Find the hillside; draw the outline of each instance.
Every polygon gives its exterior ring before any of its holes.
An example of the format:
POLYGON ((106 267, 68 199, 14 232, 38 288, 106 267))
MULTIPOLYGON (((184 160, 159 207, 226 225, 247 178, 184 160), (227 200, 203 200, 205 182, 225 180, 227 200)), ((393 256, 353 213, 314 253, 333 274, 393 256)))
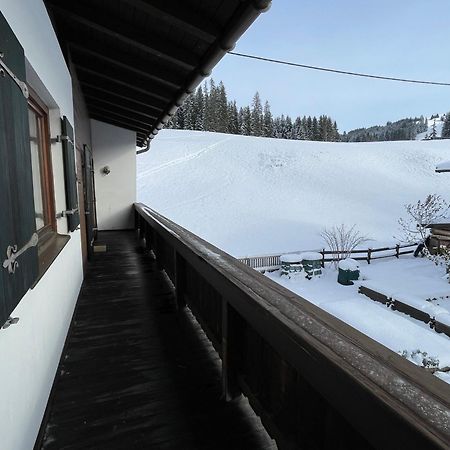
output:
POLYGON ((392 122, 388 122, 384 125, 379 125, 366 128, 361 128, 345 132, 341 136, 341 140, 345 142, 362 142, 385 141, 414 140, 421 140, 430 138, 434 133, 436 138, 441 138, 445 118, 445 114, 435 114, 429 117, 424 117, 406 118, 392 122))
POLYGON ((438 117, 432 118, 431 117, 427 119, 427 124, 428 126, 426 130, 416 135, 416 140, 420 140, 429 138, 433 133, 433 128, 435 128, 435 132, 437 137, 441 137, 444 124, 444 121, 445 115, 441 114, 438 117))
POLYGON ((392 237, 397 231, 397 218, 403 214, 403 205, 424 197, 429 193, 437 193, 450 198, 450 180, 447 174, 434 174, 434 166, 441 161, 450 159, 450 141, 412 141, 357 143, 329 143, 228 135, 219 133, 173 130, 163 130, 153 142, 150 151, 138 156, 138 199, 159 212, 235 256, 242 256, 282 252, 322 247, 323 243, 319 234, 323 227, 343 223, 356 225, 360 231, 380 243, 392 242, 392 237))
POLYGON ((384 141, 415 140, 418 134, 423 132, 425 137, 427 129, 427 123, 425 117, 415 118, 407 118, 391 122, 387 122, 386 125, 380 125, 352 130, 342 135, 341 140, 347 142, 361 142, 384 141))

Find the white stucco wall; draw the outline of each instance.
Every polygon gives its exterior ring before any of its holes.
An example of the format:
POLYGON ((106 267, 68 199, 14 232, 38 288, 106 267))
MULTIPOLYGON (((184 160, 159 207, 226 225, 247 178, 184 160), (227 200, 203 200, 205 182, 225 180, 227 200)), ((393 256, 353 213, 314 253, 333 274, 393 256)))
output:
POLYGON ((36 439, 45 409, 65 340, 82 279, 82 265, 80 255, 80 232, 71 233, 71 239, 37 285, 27 293, 13 312, 12 317, 19 317, 19 322, 0 332, 0 430, 2 450, 31 450, 36 439))
POLYGON ((25 51, 26 57, 44 84, 49 88, 54 99, 73 125, 73 105, 71 93, 71 78, 54 31, 42 0, 0 0, 0 10, 8 22, 25 51))
MULTIPOLYGON (((12 315, 20 319, 18 323, 0 332, 0 433, 2 450, 28 450, 33 448, 45 408, 83 277, 81 255, 80 232, 75 230, 68 243, 37 285, 24 296, 12 315)), ((0 9, 16 35, 24 49, 27 62, 27 80, 50 109, 50 124, 51 138, 60 133, 59 117, 66 115, 73 125, 73 105, 71 80, 43 2, 34 0, 0 0, 0 9)), ((65 209, 64 181, 61 144, 53 144, 51 149, 54 178, 56 212, 65 209)), ((66 219, 59 219, 57 226, 60 233, 67 233, 66 219)))
POLYGON ((97 206, 97 218, 99 230, 129 229, 133 227, 133 221, 132 206, 136 199, 136 136, 134 132, 95 120, 91 120, 91 127, 92 141, 95 175, 95 183, 97 206), (108 175, 103 174, 102 170, 107 165, 111 171, 108 175))

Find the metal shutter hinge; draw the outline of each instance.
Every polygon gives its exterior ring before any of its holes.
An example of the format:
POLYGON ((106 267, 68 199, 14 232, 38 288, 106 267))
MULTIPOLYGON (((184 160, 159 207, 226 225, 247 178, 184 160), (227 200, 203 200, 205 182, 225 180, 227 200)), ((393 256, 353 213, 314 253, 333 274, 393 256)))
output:
POLYGON ((29 241, 19 250, 17 250, 17 245, 9 246, 8 245, 6 253, 7 259, 4 260, 3 264, 3 268, 7 269, 10 274, 14 274, 16 269, 20 265, 17 261, 20 255, 21 255, 30 248, 35 247, 38 243, 39 239, 37 233, 34 233, 31 237, 29 241))
POLYGON ((59 212, 56 216, 57 220, 59 218, 65 217, 67 216, 76 214, 78 212, 78 208, 76 208, 69 210, 65 210, 60 213, 59 212))
POLYGON ((28 88, 26 84, 26 83, 20 80, 6 64, 3 60, 4 54, 3 52, 0 52, 0 76, 5 77, 7 73, 18 86, 21 90, 23 95, 27 100, 29 96, 29 94, 28 88))
POLYGON ((75 145, 73 141, 69 136, 65 135, 59 135, 55 138, 52 138, 51 141, 51 143, 57 143, 61 142, 66 141, 73 145, 73 146, 75 145))

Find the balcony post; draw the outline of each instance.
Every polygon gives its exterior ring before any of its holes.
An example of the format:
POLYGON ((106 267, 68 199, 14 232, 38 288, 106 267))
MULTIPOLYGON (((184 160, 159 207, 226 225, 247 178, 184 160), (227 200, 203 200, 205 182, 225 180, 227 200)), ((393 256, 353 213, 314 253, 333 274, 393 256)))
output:
POLYGON ((186 288, 186 263, 183 257, 174 249, 175 255, 175 292, 177 305, 180 310, 186 306, 185 292, 186 288))
POLYGON ((225 298, 222 298, 222 385, 223 397, 226 401, 230 401, 242 394, 238 384, 238 378, 237 373, 239 344, 238 341, 238 318, 237 314, 225 298))

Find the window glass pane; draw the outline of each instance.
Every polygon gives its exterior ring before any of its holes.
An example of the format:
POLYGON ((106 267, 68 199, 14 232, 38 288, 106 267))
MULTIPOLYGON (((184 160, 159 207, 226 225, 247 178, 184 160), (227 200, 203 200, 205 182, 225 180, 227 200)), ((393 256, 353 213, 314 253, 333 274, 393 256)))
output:
POLYGON ((36 230, 40 229, 45 225, 44 216, 44 209, 41 176, 41 171, 40 154, 41 138, 39 130, 38 117, 33 111, 29 109, 30 144, 31 152, 32 170, 34 197, 36 224, 36 230))

